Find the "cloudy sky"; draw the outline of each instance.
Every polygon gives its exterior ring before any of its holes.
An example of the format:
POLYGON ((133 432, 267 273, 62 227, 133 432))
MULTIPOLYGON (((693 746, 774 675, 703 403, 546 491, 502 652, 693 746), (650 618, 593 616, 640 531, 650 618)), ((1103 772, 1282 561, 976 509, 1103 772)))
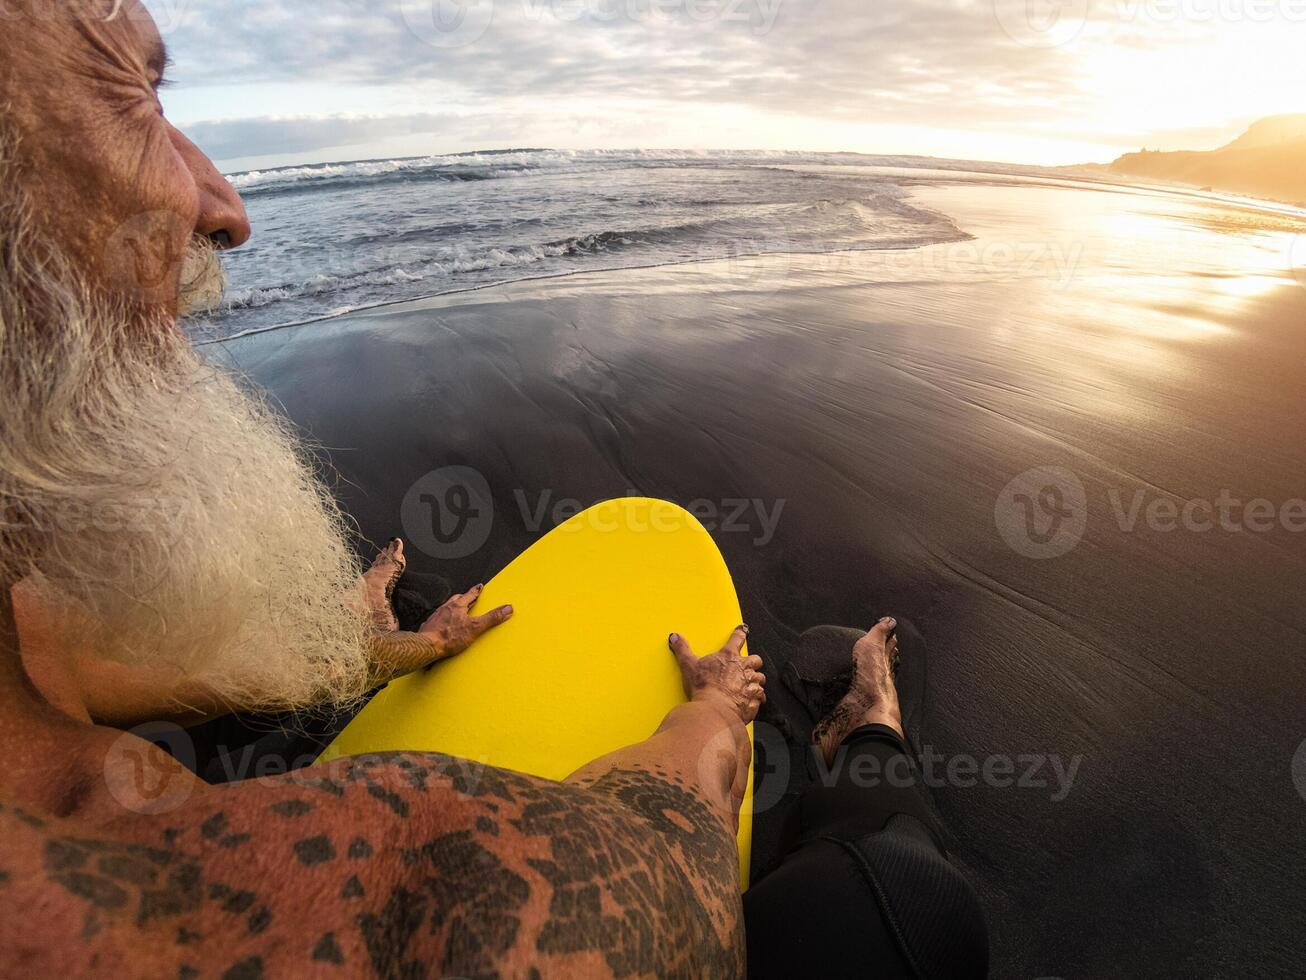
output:
POLYGON ((617 148, 775 148, 918 154, 1052 164, 1104 160, 1136 148, 1208 148, 1224 143, 1261 115, 1306 110, 1306 0, 146 0, 172 51, 175 64, 164 102, 170 116, 229 171, 257 166, 510 147, 617 148))

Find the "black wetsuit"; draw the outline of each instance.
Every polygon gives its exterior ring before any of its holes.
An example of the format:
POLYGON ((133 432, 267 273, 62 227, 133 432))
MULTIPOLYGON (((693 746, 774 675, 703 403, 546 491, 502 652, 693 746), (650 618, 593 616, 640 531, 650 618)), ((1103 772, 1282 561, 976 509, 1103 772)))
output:
POLYGON ((948 860, 939 829, 926 802, 915 763, 899 734, 883 725, 868 725, 853 731, 844 742, 828 783, 809 788, 799 800, 782 861, 744 895, 749 977, 754 980, 810 978, 983 978, 988 970, 988 939, 980 904, 967 881, 948 860))

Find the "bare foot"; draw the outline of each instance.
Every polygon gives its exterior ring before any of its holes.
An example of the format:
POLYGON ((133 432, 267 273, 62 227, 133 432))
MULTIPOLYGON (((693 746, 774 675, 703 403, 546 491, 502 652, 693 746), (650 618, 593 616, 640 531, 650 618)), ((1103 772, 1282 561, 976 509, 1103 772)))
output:
POLYGON ((848 692, 830 714, 817 725, 812 740, 818 745, 827 765, 832 764, 835 754, 845 738, 858 727, 870 724, 886 725, 903 735, 902 721, 894 678, 898 659, 898 640, 895 632, 896 620, 887 616, 853 647, 855 667, 854 676, 848 692))
POLYGON ((403 542, 394 537, 375 559, 363 576, 367 609, 374 627, 382 632, 391 633, 399 630, 399 625, 393 609, 392 597, 395 586, 406 568, 406 561, 403 554, 403 542))

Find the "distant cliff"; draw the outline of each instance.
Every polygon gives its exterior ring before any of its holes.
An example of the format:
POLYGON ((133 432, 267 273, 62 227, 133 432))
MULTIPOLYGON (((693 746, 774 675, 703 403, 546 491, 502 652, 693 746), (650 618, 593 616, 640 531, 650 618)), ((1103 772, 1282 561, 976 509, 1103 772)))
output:
POLYGON ((1112 172, 1131 176, 1182 182, 1202 187, 1296 203, 1306 203, 1306 113, 1271 117, 1256 122, 1242 136, 1223 147, 1212 151, 1143 152, 1127 154, 1114 161, 1109 168, 1112 172))

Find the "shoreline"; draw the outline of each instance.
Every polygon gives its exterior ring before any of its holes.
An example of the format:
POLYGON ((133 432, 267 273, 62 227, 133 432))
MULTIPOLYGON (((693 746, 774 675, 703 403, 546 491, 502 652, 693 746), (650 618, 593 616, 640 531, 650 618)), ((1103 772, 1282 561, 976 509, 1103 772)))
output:
MULTIPOLYGON (((291 328, 302 327, 398 306, 420 305, 454 296, 526 283, 627 271, 636 272, 672 266, 691 266, 715 263, 730 263, 773 256, 786 258, 864 252, 903 252, 952 243, 941 241, 916 244, 855 248, 834 248, 823 250, 767 251, 723 258, 718 257, 572 270, 563 272, 498 280, 439 291, 426 295, 367 304, 345 310, 288 322, 249 328, 225 336, 193 339, 194 346, 202 347, 291 328)), ((1271 214, 1306 221, 1306 209, 1286 203, 1190 189, 1181 185, 1169 186, 1097 178, 1086 175, 1016 175, 995 171, 945 170, 937 173, 1008 178, 1004 186, 1103 188, 1108 192, 1124 192, 1148 195, 1170 195, 1207 202, 1215 202, 1255 214, 1271 214)), ((919 192, 927 197, 932 187, 949 186, 954 180, 943 177, 907 185, 911 190, 906 200, 917 201, 919 192)), ((964 237, 956 241, 974 239, 950 214, 936 212, 953 223, 964 237)), ((926 168, 919 168, 924 172, 937 172, 926 168)))

